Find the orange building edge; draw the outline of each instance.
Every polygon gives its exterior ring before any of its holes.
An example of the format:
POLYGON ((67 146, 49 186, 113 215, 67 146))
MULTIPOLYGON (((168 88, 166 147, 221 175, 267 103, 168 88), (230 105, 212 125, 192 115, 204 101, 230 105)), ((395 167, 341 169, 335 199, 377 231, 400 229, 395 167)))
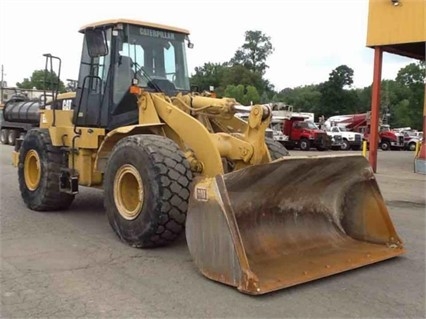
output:
MULTIPOLYGON (((380 93, 383 53, 386 52, 425 61, 426 35, 426 1, 412 0, 369 0, 369 7, 367 41, 367 47, 374 48, 374 61, 372 93, 370 138, 369 161, 372 168, 376 174, 377 168, 378 127, 380 107, 380 93)), ((419 151, 416 155, 415 159, 414 172, 419 173, 426 174, 426 149, 425 138, 423 138, 419 151)), ((426 85, 425 87, 425 97, 423 113, 423 132, 426 132, 426 85)))

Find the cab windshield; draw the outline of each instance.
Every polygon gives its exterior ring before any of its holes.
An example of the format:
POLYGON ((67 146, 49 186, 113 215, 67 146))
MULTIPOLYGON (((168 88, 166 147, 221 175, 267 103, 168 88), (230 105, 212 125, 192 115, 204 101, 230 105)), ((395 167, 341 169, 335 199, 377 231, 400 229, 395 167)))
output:
POLYGON ((303 121, 305 122, 301 122, 301 126, 304 128, 313 129, 318 129, 318 128, 314 122, 308 121, 303 121))
POLYGON ((120 58, 125 60, 130 63, 134 74, 139 86, 164 89, 168 91, 178 90, 189 91, 189 78, 187 70, 187 65, 185 47, 186 34, 132 25, 126 25, 123 31, 119 32, 118 51, 120 58))

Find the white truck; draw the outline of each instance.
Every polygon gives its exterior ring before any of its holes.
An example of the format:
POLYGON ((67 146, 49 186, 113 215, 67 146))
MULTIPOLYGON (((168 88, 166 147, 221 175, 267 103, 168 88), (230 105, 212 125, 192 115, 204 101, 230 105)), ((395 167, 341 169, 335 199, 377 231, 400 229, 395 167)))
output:
POLYGON ((335 126, 329 127, 330 126, 325 126, 326 131, 329 136, 333 138, 333 137, 338 136, 340 135, 342 139, 341 144, 341 149, 344 150, 350 150, 348 149, 356 150, 360 150, 362 146, 363 136, 361 133, 351 132, 353 131, 348 131, 343 127, 339 126, 335 126))
POLYGON ((415 131, 417 130, 410 130, 412 129, 405 131, 400 131, 400 133, 404 135, 404 149, 407 150, 414 151, 419 143, 422 143, 423 137, 423 132, 415 131))

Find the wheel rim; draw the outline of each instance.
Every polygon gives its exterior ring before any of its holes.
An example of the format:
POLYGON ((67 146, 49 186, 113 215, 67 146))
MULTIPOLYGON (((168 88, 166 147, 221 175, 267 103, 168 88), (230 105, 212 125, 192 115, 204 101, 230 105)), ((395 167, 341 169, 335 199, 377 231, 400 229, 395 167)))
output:
POLYGON ((143 204, 144 196, 142 179, 137 169, 131 165, 127 164, 120 167, 115 175, 114 184, 114 198, 118 211, 123 218, 127 220, 134 220, 139 216, 143 204))
POLYGON ((40 182, 41 177, 41 173, 40 160, 38 153, 34 150, 29 150, 31 151, 28 151, 25 157, 24 164, 24 177, 27 188, 32 191, 36 190, 40 182))

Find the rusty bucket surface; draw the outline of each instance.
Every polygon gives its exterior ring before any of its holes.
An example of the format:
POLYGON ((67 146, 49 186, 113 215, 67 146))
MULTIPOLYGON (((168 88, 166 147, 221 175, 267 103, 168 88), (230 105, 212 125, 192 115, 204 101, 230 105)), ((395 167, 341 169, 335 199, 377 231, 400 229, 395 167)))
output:
POLYGON ((318 156, 286 157, 270 163, 246 168, 214 178, 200 179, 196 182, 189 206, 186 227, 186 234, 188 246, 195 263, 206 277, 236 287, 242 292, 250 294, 261 294, 288 287, 391 258, 404 253, 401 241, 394 228, 373 173, 368 162, 364 157, 356 155, 339 156, 318 156))

